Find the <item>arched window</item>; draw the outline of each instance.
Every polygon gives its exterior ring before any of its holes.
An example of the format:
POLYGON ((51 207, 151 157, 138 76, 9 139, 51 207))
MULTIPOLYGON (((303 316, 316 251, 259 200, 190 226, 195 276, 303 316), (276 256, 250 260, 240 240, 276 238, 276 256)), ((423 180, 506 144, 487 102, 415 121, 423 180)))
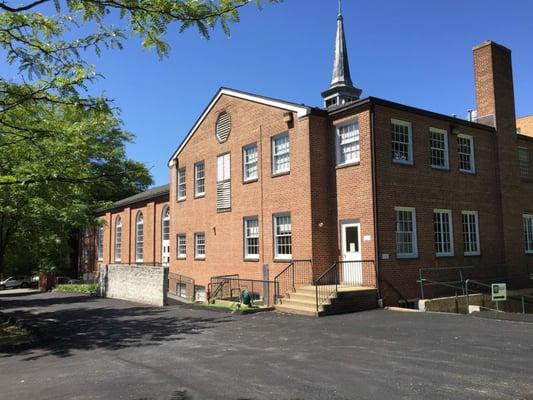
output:
POLYGON ((170 211, 168 206, 165 206, 162 213, 162 255, 162 263, 164 266, 168 266, 170 261, 170 211))
POLYGON ((121 260, 121 252, 122 232, 122 228, 121 219, 118 215, 115 221, 115 262, 120 262, 121 260))
POLYGON ((143 260, 143 251, 144 229, 144 223, 143 216, 142 212, 138 211, 136 218, 136 262, 142 262, 143 260))
POLYGON ((103 254, 104 234, 104 226, 102 225, 98 227, 97 244, 97 256, 99 261, 103 260, 103 254))

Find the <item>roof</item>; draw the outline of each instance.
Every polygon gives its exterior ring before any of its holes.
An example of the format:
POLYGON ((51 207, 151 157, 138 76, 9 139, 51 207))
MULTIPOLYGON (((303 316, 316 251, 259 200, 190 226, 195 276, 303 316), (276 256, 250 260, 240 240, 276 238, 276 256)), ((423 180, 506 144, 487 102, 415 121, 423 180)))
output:
POLYGON ((169 184, 165 184, 167 185, 158 186, 132 196, 114 202, 111 206, 103 208, 96 210, 96 212, 100 212, 124 207, 133 204, 157 198, 169 194, 169 184))
POLYGON ((221 96, 226 95, 249 101, 290 111, 297 113, 298 118, 310 114, 313 108, 305 105, 254 94, 230 88, 221 87, 209 103, 179 146, 168 161, 168 167, 172 166, 173 161, 180 153, 199 127, 221 96))
POLYGON ((375 104, 397 109, 426 116, 432 118, 436 118, 446 120, 453 123, 456 123, 478 129, 482 129, 490 131, 495 131, 495 128, 491 126, 475 122, 470 121, 452 116, 414 107, 374 97, 368 97, 328 109, 328 114, 333 115, 366 105, 375 104))

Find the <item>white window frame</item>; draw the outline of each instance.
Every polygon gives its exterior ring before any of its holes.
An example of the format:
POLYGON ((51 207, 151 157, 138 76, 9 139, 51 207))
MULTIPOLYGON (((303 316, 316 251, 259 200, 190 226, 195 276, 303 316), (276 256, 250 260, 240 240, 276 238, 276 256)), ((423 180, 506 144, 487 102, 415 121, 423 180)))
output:
POLYGON ((142 211, 138 211, 136 215, 135 224, 135 258, 136 262, 143 262, 144 244, 144 219, 142 211))
POLYGON ((253 143, 243 147, 242 158, 243 156, 243 182, 247 182, 254 181, 258 179, 259 166, 258 159, 258 148, 257 143, 253 143), (255 149, 255 160, 250 161, 250 160, 246 151, 250 149, 255 149), (254 168, 255 165, 255 174, 250 174, 250 170, 254 168))
POLYGON ((114 242, 114 258, 115 262, 121 262, 122 237, 122 228, 121 217, 117 216, 115 220, 115 224, 114 225, 115 229, 114 242), (117 235, 117 233, 118 232, 121 234, 117 235), (118 237, 119 239, 116 238, 118 237), (118 257, 117 255, 118 252, 118 257))
POLYGON ((194 168, 195 178, 195 197, 201 197, 205 195, 205 163, 204 161, 200 161, 196 163, 195 164, 194 168), (203 190, 200 190, 200 186, 202 186, 203 190), (199 174, 201 171, 202 175, 200 177, 199 174))
POLYGON ((518 148, 519 170, 519 174, 521 179, 526 180, 531 180, 531 160, 529 148, 520 146, 518 148), (524 160, 522 158, 522 154, 526 154, 528 159, 524 160), (527 174, 522 173, 527 171, 527 174))
POLYGON ((461 134, 457 134, 457 151, 458 159, 459 171, 473 174, 476 172, 475 155, 474 138, 470 135, 461 134), (461 155, 466 153, 460 152, 459 145, 459 139, 468 139, 470 143, 470 169, 461 168, 461 155))
POLYGON ((272 174, 275 175, 282 174, 290 172, 290 139, 288 131, 280 134, 276 135, 271 138, 272 158, 272 174), (288 159, 287 166, 282 169, 278 169, 277 159, 282 157, 286 155, 288 159), (287 141, 287 148, 282 151, 278 149, 277 141, 286 137, 287 141))
POLYGON ((243 220, 243 235, 244 255, 245 259, 252 260, 259 260, 260 248, 259 238, 260 240, 259 231, 259 220, 257 216, 252 216, 250 217, 245 217, 243 220), (257 253, 250 253, 250 247, 253 247, 249 243, 249 239, 257 239, 257 253), (248 225, 251 221, 255 221, 256 224, 255 228, 257 232, 256 234, 251 234, 250 231, 249 225, 248 225))
POLYGON ((395 217, 394 215, 395 227, 396 259, 401 259, 418 258, 417 228, 416 209, 413 207, 395 207, 394 209, 395 217), (412 253, 400 253, 398 246, 398 233, 410 233, 412 236, 412 253), (398 225, 397 212, 411 212, 411 217, 412 231, 398 231, 398 225))
POLYGON ((293 229, 292 228, 292 219, 290 213, 278 213, 273 215, 273 234, 274 256, 275 260, 292 260, 292 247, 293 243, 292 236, 293 229), (290 234, 278 234, 277 229, 279 225, 278 223, 278 219, 283 217, 288 217, 291 228, 290 230, 290 234), (290 253, 284 254, 280 253, 278 246, 286 246, 290 246, 290 253), (285 238, 290 237, 290 242, 288 245, 286 244, 278 243, 278 239, 285 238))
POLYGON ((337 166, 342 166, 347 165, 356 164, 360 162, 360 134, 358 120, 356 119, 338 125, 335 127, 336 133, 335 135, 336 139, 336 158, 337 166), (347 141, 343 142, 342 137, 342 132, 343 128, 351 127, 352 126, 356 127, 354 128, 355 134, 347 141), (342 150, 346 147, 350 147, 353 146, 353 150, 354 156, 351 160, 346 159, 346 153, 342 150))
POLYGON ((186 235, 186 234, 181 233, 176 235, 177 254, 177 258, 180 259, 186 259, 187 254, 186 235), (182 238, 183 239, 183 243, 181 243, 182 238))
POLYGON ((177 199, 178 201, 185 200, 186 198, 186 169, 187 168, 183 167, 177 170, 177 199))
POLYGON ((103 253, 104 237, 104 227, 105 226, 102 225, 98 226, 97 237, 97 257, 98 261, 102 261, 104 252, 103 253))
MULTIPOLYGON (((454 256, 454 245, 453 222, 453 217, 451 209, 434 209, 433 212, 434 234, 435 236, 435 255, 438 257, 447 257, 454 256), (448 231, 449 237, 448 236, 450 246, 449 251, 441 251, 437 250, 438 243, 436 242, 437 236, 436 228, 435 223, 443 224, 444 220, 439 216, 447 214, 449 223, 448 231), (439 215, 437 223, 435 220, 435 215, 439 215)), ((444 235, 444 230, 442 230, 441 234, 444 235)))
POLYGON ((206 257, 206 236, 204 232, 195 232, 194 237, 194 239, 195 259, 205 259, 206 257), (200 237, 203 237, 203 243, 199 242, 200 237), (199 253, 199 251, 203 246, 203 253, 199 253))
POLYGON ((399 158, 395 158, 392 154, 392 162, 395 163, 409 165, 413 165, 414 161, 413 149, 412 128, 412 124, 411 122, 395 119, 391 119, 391 127, 390 125, 391 133, 391 149, 394 154, 394 144, 397 143, 405 144, 402 142, 398 142, 394 140, 394 136, 393 125, 397 125, 405 127, 408 129, 408 133, 407 154, 408 158, 405 160, 399 158))
POLYGON ((161 228, 162 241, 169 240, 170 240, 170 208, 167 206, 165 206, 162 211, 161 228), (167 231, 165 234, 165 225, 167 225, 167 231))
POLYGON ((523 216, 524 243, 525 254, 533 254, 533 214, 529 214, 525 213, 523 216))
POLYGON ((480 255, 480 248, 479 225, 479 217, 477 211, 470 211, 462 210, 462 218, 463 240, 464 256, 476 256, 480 255), (464 221, 465 216, 471 217, 472 215, 475 218, 474 231, 471 231, 470 229, 469 220, 467 223, 468 230, 465 230, 465 219, 464 221), (466 251, 467 243, 475 243, 477 250, 473 251, 466 251), (475 234, 475 242, 470 241, 472 233, 475 234))
POLYGON ((445 170, 449 170, 449 152, 448 139, 448 135, 447 131, 443 129, 436 128, 430 127, 430 163, 432 168, 437 169, 445 170), (444 161, 444 165, 437 165, 433 163, 433 151, 443 151, 444 155, 443 159, 444 161), (438 134, 443 135, 444 140, 443 141, 444 145, 444 149, 439 148, 437 147, 433 147, 433 134, 438 134))

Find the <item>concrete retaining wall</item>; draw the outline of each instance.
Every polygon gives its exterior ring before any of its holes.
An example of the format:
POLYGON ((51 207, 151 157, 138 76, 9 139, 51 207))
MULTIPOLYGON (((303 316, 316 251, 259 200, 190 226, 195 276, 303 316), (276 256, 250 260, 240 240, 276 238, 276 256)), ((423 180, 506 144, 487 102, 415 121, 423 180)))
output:
MULTIPOLYGON (((468 313, 468 309, 466 296, 458 296, 454 297, 447 297, 419 300, 419 311, 438 312, 461 313, 466 314, 468 313)), ((482 309, 490 308, 491 309, 496 309, 497 307, 496 303, 492 301, 491 294, 469 294, 468 304, 471 306, 481 306, 482 309)), ((500 303, 498 308, 502 311, 517 313, 522 312, 522 304, 519 298, 508 298, 508 300, 500 303)), ((529 304, 525 304, 525 311, 529 313, 533 312, 533 305, 529 304)))
POLYGON ((122 299, 157 306, 163 306, 167 304, 168 267, 125 265, 102 265, 100 268, 100 293, 104 297, 122 299))

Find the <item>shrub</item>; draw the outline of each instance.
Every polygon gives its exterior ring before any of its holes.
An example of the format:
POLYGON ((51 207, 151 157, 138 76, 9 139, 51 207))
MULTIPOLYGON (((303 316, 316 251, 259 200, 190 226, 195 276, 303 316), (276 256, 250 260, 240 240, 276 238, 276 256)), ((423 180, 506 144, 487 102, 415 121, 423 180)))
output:
POLYGON ((53 290, 59 292, 68 292, 87 293, 95 296, 98 292, 98 284, 61 284, 55 286, 53 290))

